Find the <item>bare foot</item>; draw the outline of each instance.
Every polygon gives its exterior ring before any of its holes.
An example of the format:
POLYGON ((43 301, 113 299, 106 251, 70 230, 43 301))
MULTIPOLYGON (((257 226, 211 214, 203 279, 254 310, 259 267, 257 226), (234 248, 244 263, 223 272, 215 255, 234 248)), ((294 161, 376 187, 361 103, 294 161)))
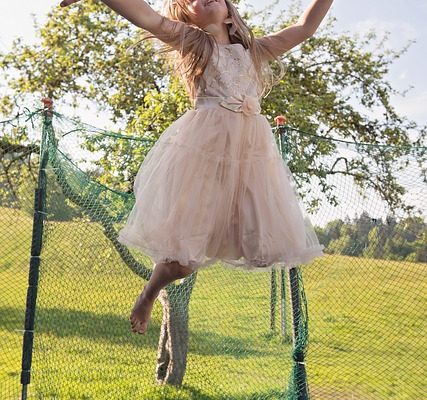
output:
POLYGON ((146 294, 146 286, 144 286, 143 290, 136 300, 136 301, 131 313, 130 318, 132 330, 134 333, 145 334, 147 330, 150 319, 153 306, 156 297, 152 298, 146 294))

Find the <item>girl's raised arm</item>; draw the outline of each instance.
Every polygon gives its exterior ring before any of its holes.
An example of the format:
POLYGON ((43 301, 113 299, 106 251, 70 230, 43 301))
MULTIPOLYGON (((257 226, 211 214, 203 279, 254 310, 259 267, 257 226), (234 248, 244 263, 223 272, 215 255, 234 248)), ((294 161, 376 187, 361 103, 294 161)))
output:
POLYGON ((310 37, 314 34, 330 8, 334 0, 312 0, 311 3, 299 18, 296 23, 281 30, 276 33, 257 38, 258 41, 268 48, 271 53, 276 57, 281 55, 310 37))
MULTIPOLYGON (((103 3, 135 25, 150 32, 161 40, 168 41, 164 39, 170 37, 172 40, 184 23, 177 21, 171 21, 158 13, 143 0, 101 0, 103 3)), ((64 7, 80 1, 81 0, 62 0, 59 6, 64 7)))

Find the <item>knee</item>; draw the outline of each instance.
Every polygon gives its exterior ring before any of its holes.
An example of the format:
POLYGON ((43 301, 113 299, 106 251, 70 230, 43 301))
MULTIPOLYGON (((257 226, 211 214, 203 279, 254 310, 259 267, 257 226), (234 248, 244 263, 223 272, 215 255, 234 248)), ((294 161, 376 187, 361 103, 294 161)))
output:
POLYGON ((195 271, 188 266, 182 265, 177 262, 176 264, 180 274, 182 278, 187 276, 193 273, 195 271))

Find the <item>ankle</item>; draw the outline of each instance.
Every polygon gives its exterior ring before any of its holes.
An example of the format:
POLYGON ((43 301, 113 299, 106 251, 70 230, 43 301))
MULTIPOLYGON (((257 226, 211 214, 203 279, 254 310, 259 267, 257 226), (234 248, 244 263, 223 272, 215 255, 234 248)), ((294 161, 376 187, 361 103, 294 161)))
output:
POLYGON ((145 297, 150 300, 154 301, 158 296, 159 295, 159 291, 151 287, 149 283, 147 283, 144 287, 144 297, 145 297))

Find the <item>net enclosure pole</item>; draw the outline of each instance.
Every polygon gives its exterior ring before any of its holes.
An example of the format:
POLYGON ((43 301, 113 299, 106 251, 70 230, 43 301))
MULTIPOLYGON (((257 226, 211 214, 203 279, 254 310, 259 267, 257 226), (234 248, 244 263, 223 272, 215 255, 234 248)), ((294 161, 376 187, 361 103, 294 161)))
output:
MULTIPOLYGON (((286 275, 284 270, 280 270, 280 296, 281 306, 280 310, 281 324, 281 334, 284 339, 287 339, 287 327, 286 304, 286 275)), ((287 160, 289 156, 289 150, 288 137, 283 130, 285 128, 286 118, 283 116, 279 116, 275 118, 277 126, 276 131, 279 137, 278 144, 279 149, 280 153, 285 160, 287 160)))
POLYGON ((270 331, 274 333, 275 327, 275 319, 277 298, 276 279, 276 272, 273 268, 271 272, 271 277, 270 284, 271 286, 270 291, 271 289, 270 298, 270 331))
POLYGON ((46 183, 47 179, 45 169, 48 163, 47 130, 51 122, 51 117, 52 101, 49 99, 43 99, 44 107, 42 133, 40 148, 40 157, 37 184, 34 194, 34 201, 33 224, 31 246, 30 260, 25 315, 23 341, 22 353, 21 382, 22 386, 21 399, 26 400, 28 392, 28 387, 31 377, 35 317, 41 255, 43 240, 43 235, 44 219, 46 214, 45 210, 46 194, 46 183))
MULTIPOLYGON (((293 387, 292 400, 309 400, 307 377, 304 359, 305 339, 304 335, 308 334, 304 330, 304 325, 300 293, 301 290, 299 272, 296 267, 288 269, 288 281, 290 297, 292 324, 293 354, 294 368, 291 383, 293 387)), ((274 119, 277 125, 276 131, 279 136, 279 147, 281 155, 286 162, 289 161, 291 154, 291 145, 290 134, 291 130, 287 124, 286 117, 282 116, 278 116, 274 119)), ((284 317, 282 313, 282 318, 284 317)))
POLYGON ((299 272, 296 267, 289 269, 289 281, 288 279, 291 302, 292 327, 293 347, 293 357, 294 367, 292 383, 296 393, 295 400, 308 400, 309 398, 307 375, 305 365, 305 356, 304 352, 306 343, 304 336, 305 335, 301 301, 300 294, 299 272))
POLYGON ((286 279, 284 270, 280 270, 280 283, 281 305, 280 311, 281 321, 281 334, 283 338, 287 338, 287 331, 286 310, 286 288, 285 281, 286 279))

